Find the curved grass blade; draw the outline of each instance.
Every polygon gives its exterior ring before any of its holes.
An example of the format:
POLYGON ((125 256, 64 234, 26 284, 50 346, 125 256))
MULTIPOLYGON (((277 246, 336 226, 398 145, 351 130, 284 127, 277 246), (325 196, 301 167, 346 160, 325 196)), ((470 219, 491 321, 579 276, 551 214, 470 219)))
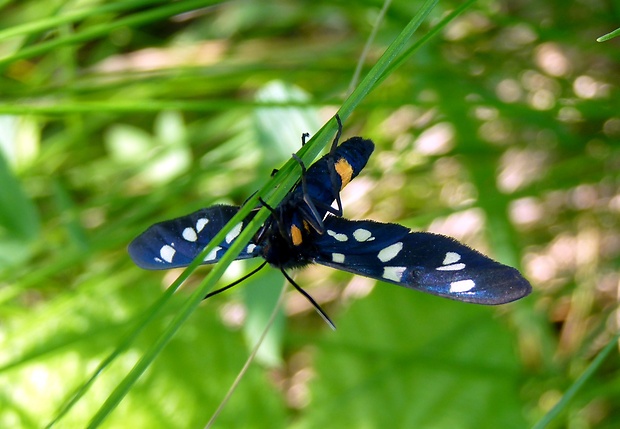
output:
POLYGON ((620 338, 620 334, 616 334, 609 342, 599 353, 582 374, 571 386, 565 393, 557 404, 533 426, 533 429, 544 429, 567 407, 569 402, 575 397, 577 393, 599 368, 613 349, 617 347, 617 344, 620 338))
POLYGON ((598 42, 602 42, 607 41, 620 35, 620 28, 617 29, 600 37, 595 40, 598 42))
POLYGON ((175 15, 203 7, 215 2, 212 0, 185 0, 135 14, 125 18, 119 19, 111 23, 100 24, 78 33, 45 42, 26 48, 22 49, 16 53, 0 59, 0 66, 8 64, 21 59, 29 58, 46 53, 63 46, 75 44, 88 41, 98 37, 107 37, 112 30, 117 28, 137 26, 156 21, 175 15))
POLYGON ((0 40, 2 40, 21 35, 32 34, 48 30, 61 25, 68 24, 87 18, 94 16, 127 10, 165 2, 167 0, 130 0, 132 1, 118 2, 92 7, 86 7, 66 13, 62 13, 58 16, 37 20, 20 25, 17 25, 0 31, 0 40))
MULTIPOLYGON (((221 260, 205 278, 179 311, 158 341, 149 348, 128 374, 111 394, 89 423, 88 428, 97 428, 109 414, 110 414, 177 331, 200 303, 208 291, 212 289, 227 267, 247 244, 254 234, 271 213, 263 208, 241 233, 221 260)), ((387 69, 397 56, 404 51, 409 40, 436 4, 438 0, 427 0, 421 9, 389 47, 361 83, 345 101, 338 113, 344 121, 368 94, 385 74, 387 69)), ((262 189, 253 196, 239 212, 213 240, 183 273, 188 275, 196 269, 202 260, 225 236, 235 225, 245 217, 256 204, 260 195, 270 206, 277 206, 297 180, 297 174, 292 173, 299 169, 297 161, 291 159, 284 166, 262 189)), ((331 136, 336 129, 336 120, 326 123, 317 134, 297 153, 306 163, 315 158, 323 147, 327 146, 331 136)), ((179 287, 180 283, 178 279, 173 286, 179 287)))

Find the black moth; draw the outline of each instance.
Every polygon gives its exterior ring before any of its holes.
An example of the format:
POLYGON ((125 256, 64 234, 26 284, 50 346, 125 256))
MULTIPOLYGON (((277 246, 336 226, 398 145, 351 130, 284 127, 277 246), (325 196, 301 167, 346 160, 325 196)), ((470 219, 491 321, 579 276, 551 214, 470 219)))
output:
MULTIPOLYGON (((316 263, 451 299, 478 304, 494 305, 507 303, 521 298, 531 293, 531 286, 516 269, 497 262, 450 237, 426 232, 414 232, 398 224, 376 222, 371 220, 350 220, 343 217, 339 193, 365 166, 374 148, 372 140, 354 137, 337 146, 342 127, 340 119, 336 116, 339 128, 329 153, 307 168, 297 159, 302 168, 301 179, 286 198, 276 208, 270 208, 272 214, 237 259, 262 257, 265 261, 255 272, 267 263, 281 270, 285 277, 311 302, 326 321, 333 327, 331 321, 316 302, 288 276, 285 270, 316 263), (335 200, 337 208, 331 207, 335 200)), ((188 266, 219 231, 239 211, 239 206, 215 205, 178 218, 154 224, 130 243, 128 250, 132 259, 139 267, 151 270, 166 269, 188 266)), ((204 258, 203 264, 216 263, 227 250, 256 211, 246 220, 238 224, 215 249, 204 258)), ((207 297, 232 287, 236 283, 211 293, 207 297)))

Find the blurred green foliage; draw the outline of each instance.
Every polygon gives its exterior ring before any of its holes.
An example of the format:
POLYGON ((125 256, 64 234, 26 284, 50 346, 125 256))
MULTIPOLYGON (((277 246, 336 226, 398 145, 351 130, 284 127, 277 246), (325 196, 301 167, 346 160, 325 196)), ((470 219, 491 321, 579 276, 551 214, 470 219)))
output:
MULTIPOLYGON (((535 287, 532 297, 500 308, 483 308, 424 295, 319 267, 299 271, 297 279, 328 311, 340 329, 332 333, 301 297, 291 291, 264 348, 215 422, 215 427, 518 428, 531 426, 548 412, 616 332, 620 276, 620 109, 618 93, 618 38, 597 44, 596 38, 619 26, 620 14, 615 2, 476 2, 384 80, 345 123, 345 136, 363 135, 378 144, 367 168, 343 193, 346 217, 375 219, 450 234, 522 270, 535 287)), ((382 4, 377 2, 240 1, 218 3, 206 0, 87 2, 0 1, 0 427, 44 428, 112 351, 137 329, 143 329, 125 351, 118 354, 55 427, 85 427, 148 347, 154 343, 209 268, 201 268, 173 298, 171 307, 144 324, 161 294, 180 272, 142 272, 130 262, 124 247, 150 224, 217 203, 241 204, 299 149, 302 132, 314 133, 339 107, 382 4)), ((244 284, 201 305, 102 426, 142 428, 203 427, 226 394, 268 318, 284 281, 277 273, 265 271, 244 284)), ((620 425, 619 353, 613 352, 553 423, 551 427, 614 428, 620 425)), ((363 76, 421 7, 421 2, 393 0, 365 60, 363 76)), ((461 2, 441 1, 416 36, 420 37, 461 2)), ((252 262, 233 264, 220 284, 231 282, 256 265, 252 262)))

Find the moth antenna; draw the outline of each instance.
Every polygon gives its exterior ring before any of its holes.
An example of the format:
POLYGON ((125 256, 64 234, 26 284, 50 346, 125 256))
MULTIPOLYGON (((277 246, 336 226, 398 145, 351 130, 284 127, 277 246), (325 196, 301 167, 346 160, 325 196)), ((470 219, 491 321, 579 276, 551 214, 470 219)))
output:
POLYGON ((336 326, 326 313, 314 299, 302 288, 282 269, 280 270, 289 283, 309 301, 318 313, 329 326, 332 330, 336 330, 336 326))
POLYGON ((230 284, 219 289, 211 292, 206 295, 203 299, 204 300, 227 290, 233 287, 247 279, 258 272, 263 268, 264 268, 268 261, 264 261, 260 266, 230 284))

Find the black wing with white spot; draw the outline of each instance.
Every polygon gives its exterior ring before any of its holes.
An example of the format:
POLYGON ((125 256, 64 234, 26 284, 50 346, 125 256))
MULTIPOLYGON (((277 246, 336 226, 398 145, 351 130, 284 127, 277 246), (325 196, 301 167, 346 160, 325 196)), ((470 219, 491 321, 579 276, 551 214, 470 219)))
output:
POLYGON ((500 264, 450 237, 424 232, 411 232, 408 228, 395 224, 387 224, 371 221, 354 221, 328 215, 324 222, 326 232, 313 240, 318 253, 312 261, 320 264, 444 297, 467 302, 491 305, 507 303, 528 295, 531 291, 531 286, 516 269, 500 264))
MULTIPOLYGON (((238 211, 239 207, 227 205, 218 205, 202 209, 185 216, 155 224, 150 227, 131 242, 127 250, 135 264, 144 269, 155 270, 188 266, 193 260, 238 211)), ((217 262, 230 246, 252 216, 250 216, 243 222, 237 224, 220 244, 206 256, 203 263, 208 264, 217 262)), ((256 245, 251 242, 239 255, 236 259, 245 259, 258 256, 256 245)))

